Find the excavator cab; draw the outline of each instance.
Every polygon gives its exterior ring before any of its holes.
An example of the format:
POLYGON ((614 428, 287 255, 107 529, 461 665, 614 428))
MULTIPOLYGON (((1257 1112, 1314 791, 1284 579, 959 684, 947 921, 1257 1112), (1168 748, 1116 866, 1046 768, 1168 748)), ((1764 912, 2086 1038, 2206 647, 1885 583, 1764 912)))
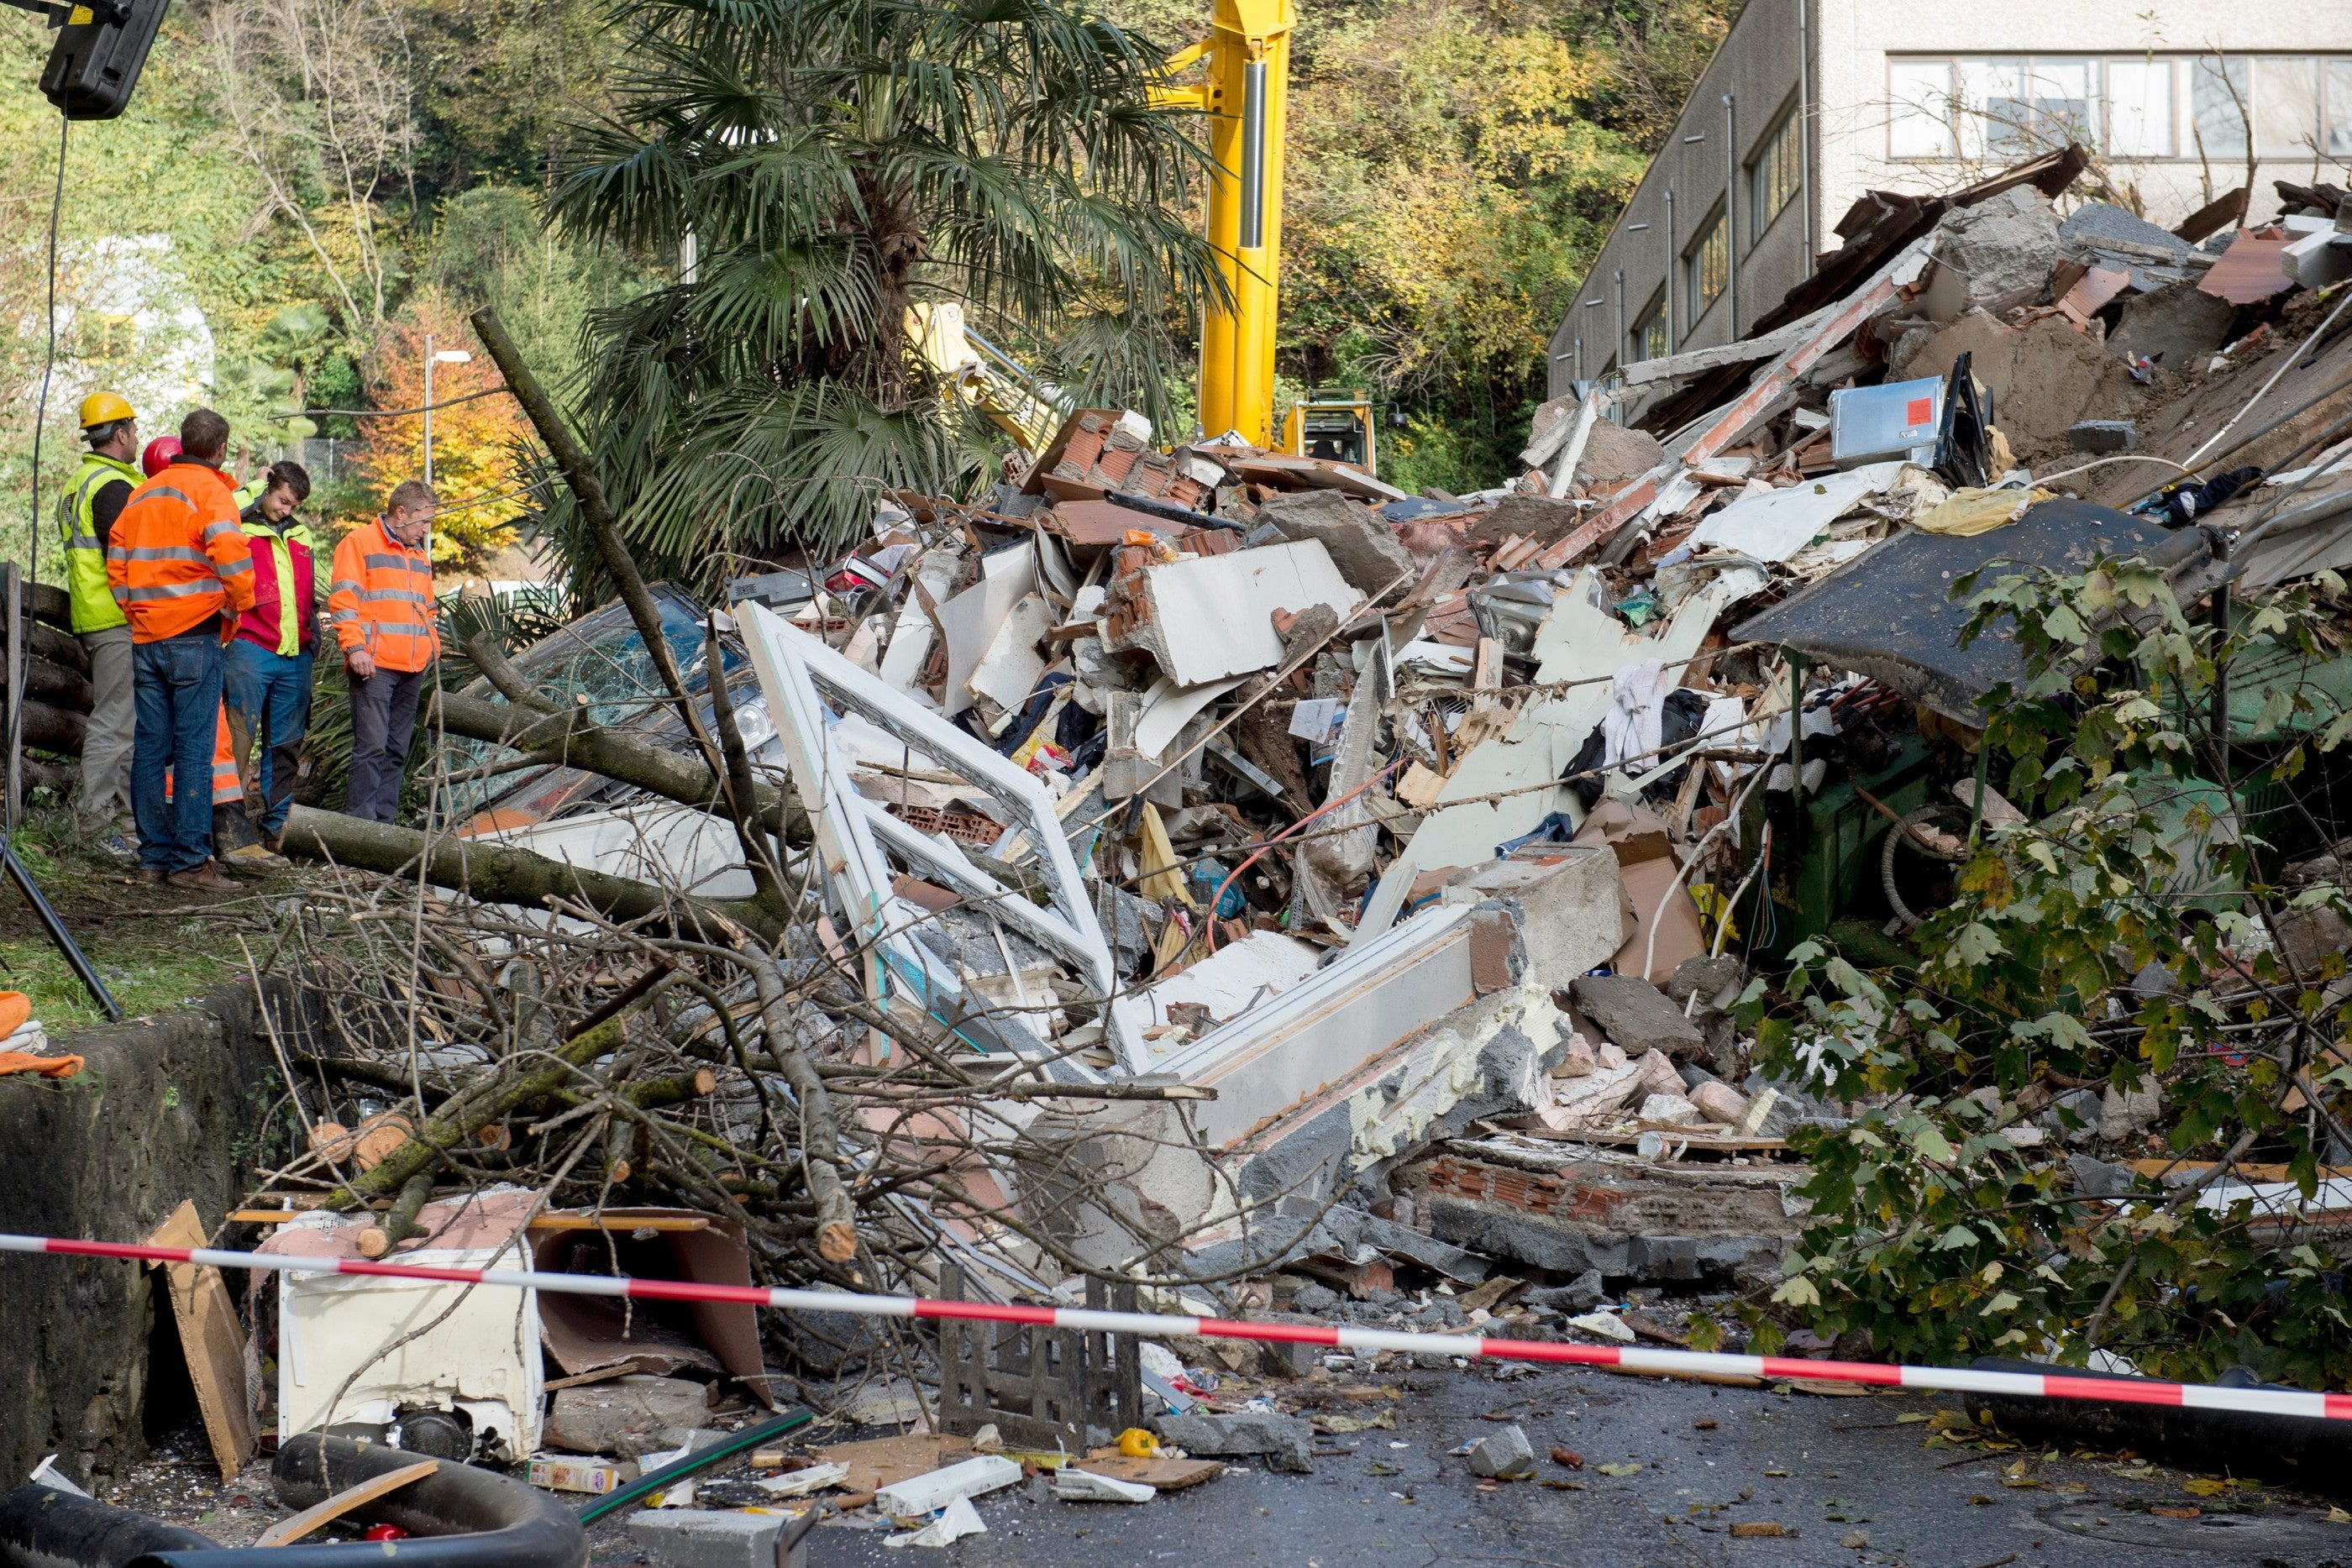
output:
POLYGON ((1328 391, 1313 390, 1291 407, 1285 421, 1284 449, 1292 455, 1345 463, 1376 477, 1375 439, 1372 405, 1368 392, 1360 388, 1328 391))

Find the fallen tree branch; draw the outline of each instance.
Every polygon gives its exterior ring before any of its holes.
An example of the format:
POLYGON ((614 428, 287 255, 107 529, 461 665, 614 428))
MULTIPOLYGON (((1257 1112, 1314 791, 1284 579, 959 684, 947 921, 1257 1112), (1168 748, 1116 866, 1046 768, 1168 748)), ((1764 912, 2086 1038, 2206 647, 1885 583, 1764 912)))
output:
POLYGON ((745 949, 739 960, 751 969, 758 989, 761 1022, 771 1052, 797 1100, 800 1113, 805 1182, 816 1207, 818 1252, 829 1262, 844 1263, 855 1259, 858 1245, 855 1211, 835 1164, 839 1159, 840 1138, 824 1082, 801 1051, 793 1032, 790 993, 775 964, 763 954, 745 949))
POLYGON ((552 1053, 554 1060, 472 1099, 454 1101, 431 1116, 421 1130, 371 1169, 357 1176, 330 1196, 323 1207, 342 1211, 405 1187, 412 1177, 425 1174, 446 1153, 474 1137, 479 1129, 531 1100, 541 1098, 574 1081, 579 1070, 624 1043, 628 1016, 644 998, 642 993, 625 1009, 576 1032, 552 1053))
MULTIPOLYGON (((710 813, 726 817, 723 791, 715 774, 693 759, 600 727, 581 708, 539 714, 485 698, 444 692, 436 695, 437 720, 448 733, 509 747, 542 762, 592 771, 710 813)), ((772 785, 755 785, 761 812, 771 819, 779 808, 784 812, 788 841, 797 846, 812 840, 806 815, 786 792, 772 785)))
POLYGON ((665 634, 661 614, 621 532, 592 457, 560 413, 507 332, 496 310, 486 307, 468 319, 557 465, 595 539, 605 570, 613 579, 655 666, 676 702, 698 750, 714 775, 722 765, 717 743, 706 728, 665 634))
POLYGON ((286 853, 402 877, 422 876, 425 882, 487 902, 550 909, 557 901, 574 902, 625 925, 652 919, 673 928, 718 932, 730 920, 772 941, 782 935, 783 924, 772 912, 751 901, 714 901, 675 893, 656 885, 575 866, 529 851, 464 838, 435 836, 394 825, 372 822, 298 805, 290 811, 284 840, 286 853))

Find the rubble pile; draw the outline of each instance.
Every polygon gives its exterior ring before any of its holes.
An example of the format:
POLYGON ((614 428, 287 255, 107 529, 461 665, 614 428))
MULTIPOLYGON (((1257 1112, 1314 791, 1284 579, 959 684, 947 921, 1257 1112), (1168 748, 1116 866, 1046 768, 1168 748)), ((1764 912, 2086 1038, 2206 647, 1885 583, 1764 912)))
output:
MULTIPOLYGON (((1520 476, 1475 495, 1405 494, 1344 463, 1256 451, 1233 435, 1160 450, 1131 412, 1074 410, 1025 472, 978 503, 891 496, 866 540, 825 567, 739 579, 720 610, 659 585, 511 658, 472 646, 483 680, 441 703, 440 839, 327 838, 311 812, 289 831, 360 865, 379 850, 455 895, 416 907, 359 878, 286 925, 317 1019, 287 1051, 311 1147, 238 1218, 325 1256, 534 1255, 551 1268, 1217 1312, 1534 1336, 1684 1340, 1637 1303, 1769 1290, 1803 1219, 1788 1131, 1855 1111, 1760 1071, 1738 1009, 1758 971, 1811 936, 1897 939, 1946 900, 1974 831, 2014 818, 1979 768, 1985 696, 2021 667, 2007 637, 1960 644, 1951 583, 1997 559, 2067 569, 2101 553, 2146 553, 2189 600, 2229 579, 2270 584, 2339 564, 2352 354, 2331 330, 2352 242, 2328 215, 2179 235, 2065 193, 2083 160, 2064 153, 1935 200, 1874 193, 1837 230, 1845 245, 1748 340, 1643 364, 1538 411, 1520 476), (2225 530, 2281 499, 2296 507, 2232 559, 2225 530)), ((709 1409, 794 1396, 888 1422, 937 1411, 967 1445, 856 1480, 865 1456, 822 1445, 779 1458, 772 1495, 923 1479, 921 1544, 977 1527, 970 1499, 1010 1483, 982 1434, 1036 1420, 974 1361, 966 1378, 852 1321, 587 1318, 546 1304, 530 1348, 457 1307, 389 1363, 362 1332, 277 1395, 287 1428, 459 1412, 473 1448, 545 1462, 547 1483, 604 1491, 690 1453, 709 1409)), ((1207 1343, 1140 1350, 1100 1419, 1063 1412, 1052 1441, 1096 1461, 1054 1488, 1076 1507, 1205 1478, 1121 1468, 1250 1454, 1294 1469, 1348 1416, 1311 1409, 1318 1387, 1381 1361, 1207 1343)), ((2133 1095, 2080 1091, 2017 1133, 2095 1192, 2162 1116, 2154 1084, 2133 1095)), ((640 1543, 679 1568, 772 1552, 772 1532, 645 1516, 640 1543)), ((289 1281, 273 1330, 332 1324, 356 1298, 289 1281)), ((1478 1473, 1509 1480, 1536 1462, 1516 1427, 1472 1457, 1478 1473)))

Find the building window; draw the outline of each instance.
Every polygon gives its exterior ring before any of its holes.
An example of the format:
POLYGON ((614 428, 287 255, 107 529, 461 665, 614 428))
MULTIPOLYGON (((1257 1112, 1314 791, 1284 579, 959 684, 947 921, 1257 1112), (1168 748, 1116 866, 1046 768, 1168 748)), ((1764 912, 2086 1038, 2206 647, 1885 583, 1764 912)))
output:
POLYGON ((1639 316, 1632 330, 1631 363, 1664 358, 1671 352, 1665 317, 1665 297, 1662 289, 1639 316))
POLYGON ((2190 63, 2190 93, 2196 152, 2207 158, 2242 158, 2247 149, 2246 124, 2252 107, 2251 62, 2242 57, 2221 59, 2204 56, 2190 63))
POLYGON ((2176 63, 2169 60, 2109 61, 2106 66, 2106 130, 2108 152, 2114 157, 2128 159, 2169 158, 2175 152, 2173 82, 2176 63))
POLYGON ((2257 156, 2275 160, 2340 159, 2352 154, 2352 59, 2309 55, 2205 55, 2107 59, 2059 57, 1908 57, 1888 61, 1888 146, 1891 158, 2012 161, 2056 149, 2070 141, 2100 145, 2115 159, 2237 161, 2247 156, 2250 126, 2257 156))
POLYGON ((2320 101, 2320 63, 2317 59, 2258 57, 2255 61, 2256 125, 2260 155, 2292 159, 2315 155, 2319 145, 2320 101))
POLYGON ((1797 110, 1790 110, 1768 138, 1763 150, 1750 170, 1751 242, 1761 238, 1779 214, 1797 194, 1802 183, 1802 129, 1797 110))
POLYGON ((1689 322, 1696 323, 1725 290, 1728 280, 1730 262, 1730 238, 1727 215, 1719 208, 1703 221, 1698 241, 1685 257, 1689 322))
POLYGON ((2085 60, 2011 58, 1958 61, 1958 90, 1955 105, 1962 155, 2011 161, 2092 138, 2093 63, 2085 60))
POLYGON ((1950 61, 1893 59, 1889 61, 1890 156, 1898 159, 1933 159, 1951 157, 1955 151, 1952 129, 1952 67, 1950 61))

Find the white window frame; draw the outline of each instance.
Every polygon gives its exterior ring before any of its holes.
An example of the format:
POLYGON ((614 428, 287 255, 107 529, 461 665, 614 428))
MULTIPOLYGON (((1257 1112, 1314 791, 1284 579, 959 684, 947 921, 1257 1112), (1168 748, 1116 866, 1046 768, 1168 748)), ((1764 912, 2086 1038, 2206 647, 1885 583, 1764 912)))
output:
MULTIPOLYGON (((1885 57, 1886 160, 1898 164, 1999 159, 2004 154, 1990 148, 1982 121, 1966 103, 1968 68, 2015 65, 2026 98, 2043 65, 2087 66, 2090 77, 2086 130, 2111 160, 2129 163, 2193 163, 2200 161, 2195 104, 2199 60, 2226 59, 2231 71, 2242 70, 2257 162, 2283 165, 2313 159, 2313 148, 2299 141, 2284 142, 2266 122, 2262 85, 2265 62, 2307 62, 2317 78, 2317 118, 2307 132, 2318 143, 2317 157, 2323 164, 2352 159, 2352 51, 2214 51, 2191 49, 2147 54, 1890 54, 1885 57), (2110 78, 2118 67, 2152 67, 2168 70, 2164 133, 2151 139, 2170 150, 2158 152, 2127 152, 2116 150, 2117 119, 2113 107, 2110 78), (1936 108, 1919 101, 1922 75, 1941 68, 1947 85, 1941 108, 1942 152, 1896 151, 1906 132, 1918 132, 1920 111, 1936 108)), ((2208 146, 2201 151, 2205 162, 2242 162, 2244 149, 2208 146)))
POLYGON ((1804 152, 1799 106, 1792 103, 1780 114, 1759 143, 1756 154, 1746 169, 1751 247, 1765 237, 1782 214, 1803 199, 1805 186, 1804 152), (1766 187, 1784 141, 1790 145, 1796 176, 1776 205, 1767 200, 1766 187))

